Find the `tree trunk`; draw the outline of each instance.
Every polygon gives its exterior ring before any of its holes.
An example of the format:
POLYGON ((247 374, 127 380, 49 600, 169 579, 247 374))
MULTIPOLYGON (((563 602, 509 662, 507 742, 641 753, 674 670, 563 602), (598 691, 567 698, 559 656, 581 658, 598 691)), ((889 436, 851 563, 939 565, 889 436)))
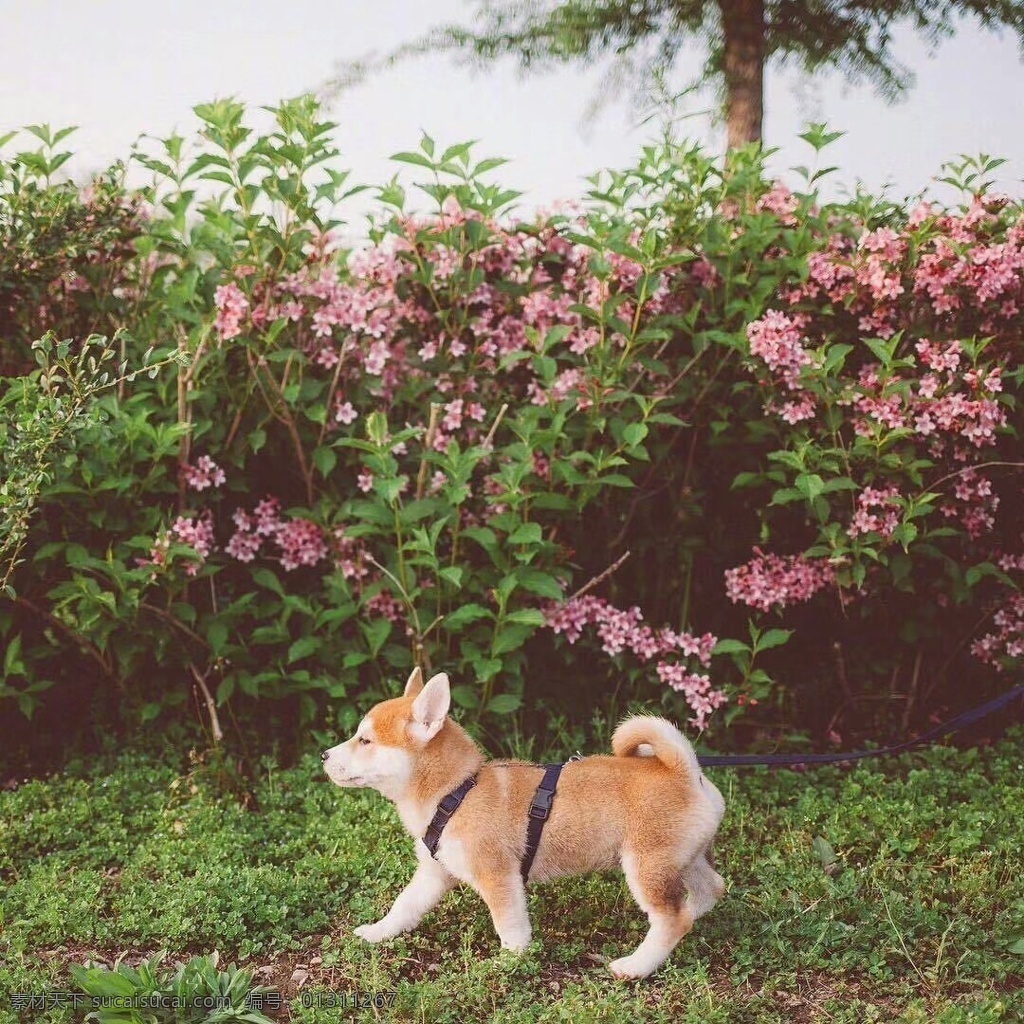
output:
POLYGON ((727 145, 730 150, 762 139, 765 30, 764 0, 719 0, 722 18, 723 38, 723 67, 726 96, 727 145))

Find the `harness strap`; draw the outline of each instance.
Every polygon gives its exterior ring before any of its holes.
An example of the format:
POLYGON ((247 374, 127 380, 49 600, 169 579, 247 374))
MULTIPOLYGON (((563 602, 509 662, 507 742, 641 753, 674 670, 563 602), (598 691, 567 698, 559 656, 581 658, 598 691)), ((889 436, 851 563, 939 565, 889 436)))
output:
POLYGON ((549 816, 559 777, 564 765, 560 764, 546 764, 545 773, 536 791, 528 813, 528 823, 525 852, 521 864, 521 874, 525 885, 538 848, 543 828, 549 816))
POLYGON ((458 809, 466 795, 477 783, 477 775, 475 774, 465 780, 439 802, 436 812, 424 835, 423 840, 432 857, 436 859, 436 852, 444 829, 450 819, 458 809))

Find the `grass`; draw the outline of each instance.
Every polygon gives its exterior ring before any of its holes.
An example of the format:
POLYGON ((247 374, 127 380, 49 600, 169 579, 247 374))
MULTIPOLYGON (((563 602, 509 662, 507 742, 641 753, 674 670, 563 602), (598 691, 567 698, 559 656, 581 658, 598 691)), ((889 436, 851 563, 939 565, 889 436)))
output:
MULTIPOLYGON (((1018 1020, 1024 996, 1024 731, 983 751, 938 748, 870 765, 791 772, 743 769, 713 773, 730 806, 717 849, 730 892, 650 981, 614 983, 603 964, 637 945, 646 925, 618 874, 563 881, 530 891, 536 941, 523 957, 500 952, 485 908, 471 891, 455 892, 412 934, 372 948, 351 936, 353 927, 383 914, 412 871, 412 847, 389 804, 375 794, 339 791, 324 781, 315 757, 285 771, 266 760, 253 786, 258 809, 248 809, 226 792, 216 771, 135 753, 68 767, 63 773, 0 793, 0 1024, 19 1020, 5 994, 69 990, 71 965, 124 959, 131 964, 167 949, 167 964, 210 952, 255 971, 255 983, 275 986, 287 999, 279 1019, 314 1024, 344 1020, 547 1022, 841 1022, 900 1021, 921 1024, 1018 1020), (377 993, 392 1006, 351 1008, 356 993, 377 993)), ((49 1022, 75 1020, 69 1009, 50 1009, 20 1019, 49 1022)))

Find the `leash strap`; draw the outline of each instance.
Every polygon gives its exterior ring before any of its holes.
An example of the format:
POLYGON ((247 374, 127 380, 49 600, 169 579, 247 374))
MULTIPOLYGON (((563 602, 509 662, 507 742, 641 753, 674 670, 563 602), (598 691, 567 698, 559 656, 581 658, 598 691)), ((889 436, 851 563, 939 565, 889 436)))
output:
POLYGON ((549 816, 559 777, 564 764, 546 764, 544 775, 534 795, 528 814, 528 823, 525 852, 521 864, 521 874, 525 885, 538 849, 544 826, 549 816))
POLYGON ((465 780, 455 789, 446 795, 439 803, 434 816, 424 835, 423 840, 432 857, 436 860, 436 852, 444 829, 450 819, 458 809, 466 795, 477 783, 477 775, 475 774, 465 780))
POLYGON ((894 745, 877 749, 834 754, 776 755, 697 755, 702 767, 729 766, 784 766, 838 763, 894 754, 907 750, 967 727, 1011 703, 1014 699, 1024 696, 1024 683, 986 703, 964 712, 926 732, 917 738, 894 745))

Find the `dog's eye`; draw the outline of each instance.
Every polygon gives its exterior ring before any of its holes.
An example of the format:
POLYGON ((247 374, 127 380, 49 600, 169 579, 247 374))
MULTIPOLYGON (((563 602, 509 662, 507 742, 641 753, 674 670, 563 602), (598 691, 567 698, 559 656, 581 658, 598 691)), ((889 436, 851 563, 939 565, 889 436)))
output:
POLYGON ((370 744, 370 740, 364 737, 359 737, 359 745, 366 745, 370 744))

